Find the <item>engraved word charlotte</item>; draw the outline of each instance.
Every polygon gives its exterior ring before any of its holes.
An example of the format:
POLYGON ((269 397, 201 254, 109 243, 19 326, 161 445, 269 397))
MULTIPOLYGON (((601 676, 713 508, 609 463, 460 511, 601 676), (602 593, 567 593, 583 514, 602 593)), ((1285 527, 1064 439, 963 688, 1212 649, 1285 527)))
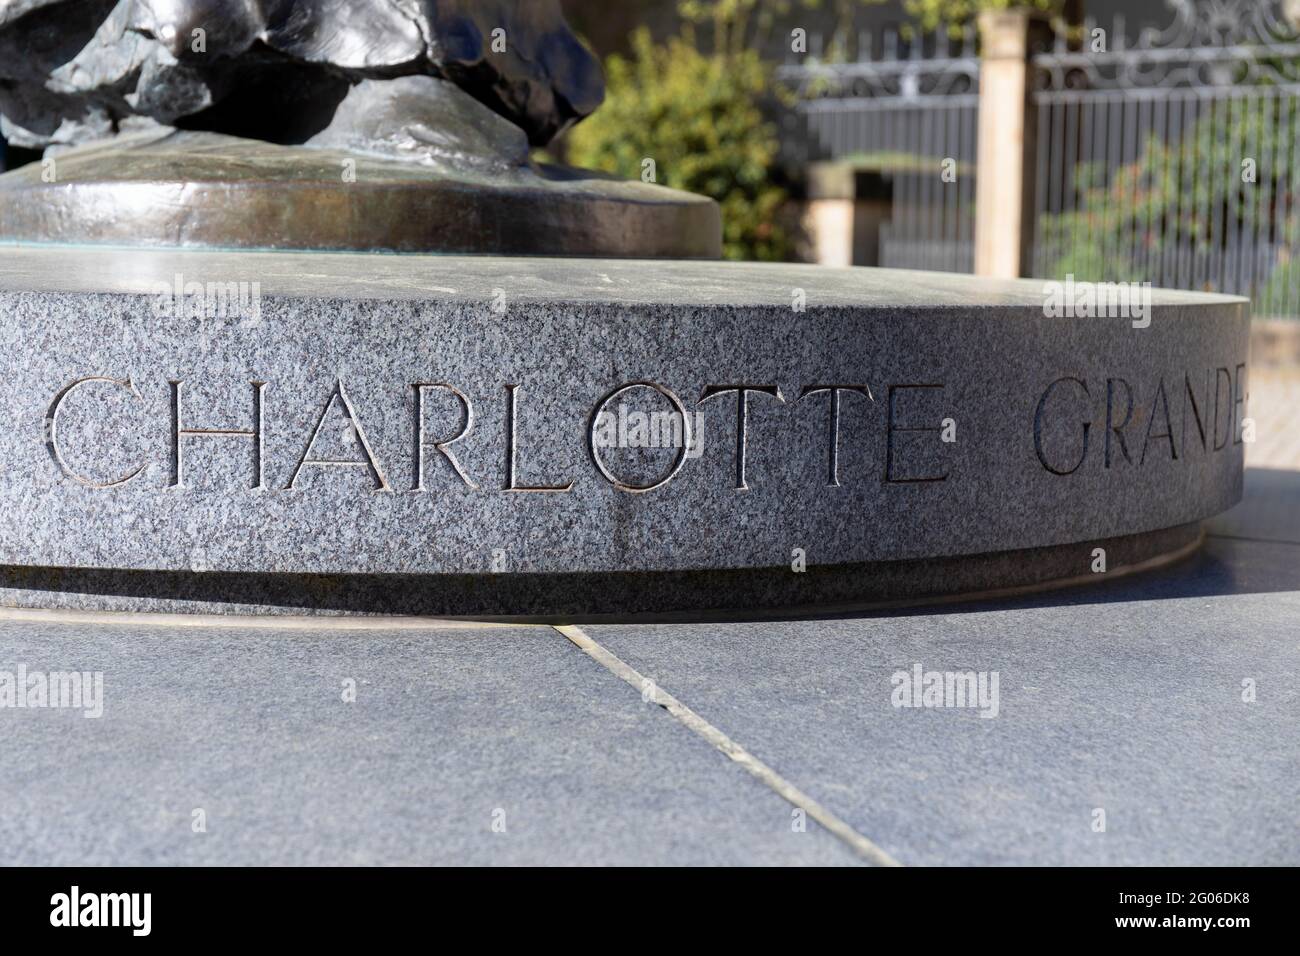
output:
MULTIPOLYGON (((323 390, 313 425, 304 429, 293 460, 268 462, 266 434, 276 407, 272 383, 257 379, 244 379, 248 417, 220 427, 196 427, 189 404, 192 383, 180 378, 167 380, 168 488, 187 488, 187 460, 197 442, 243 443, 251 488, 297 489, 305 474, 317 469, 357 468, 367 474, 375 492, 426 491, 430 485, 434 459, 441 459, 455 481, 477 491, 485 481, 465 466, 457 446, 472 434, 483 402, 448 382, 409 382, 405 413, 409 415, 410 478, 396 478, 365 427, 367 408, 352 397, 342 377, 323 390), (325 424, 332 415, 346 421, 353 452, 347 457, 321 450, 329 443, 325 424), (458 409, 458 420, 453 427, 434 429, 427 410, 435 398, 458 409)), ((700 413, 670 388, 651 381, 630 381, 612 388, 591 405, 585 423, 585 445, 595 473, 621 492, 644 493, 667 485, 699 451, 700 413), (617 448, 642 446, 667 449, 669 459, 655 475, 622 476, 612 454, 617 448), (638 391, 668 409, 646 416, 647 427, 658 429, 643 443, 627 433, 638 426, 621 405, 638 391), (657 433, 672 435, 669 441, 654 440, 657 433)), ((840 425, 849 403, 875 404, 875 395, 866 383, 807 384, 791 399, 774 383, 707 384, 691 405, 707 407, 731 404, 724 412, 735 423, 724 428, 725 443, 734 449, 734 489, 748 490, 749 412, 756 401, 776 406, 821 401, 817 437, 825 442, 823 479, 829 486, 840 486, 840 425)), ((83 486, 104 489, 125 486, 142 479, 151 463, 141 458, 110 477, 88 473, 107 449, 103 435, 89 436, 65 426, 65 418, 77 409, 98 409, 110 394, 126 402, 132 415, 156 428, 160 410, 146 398, 131 378, 92 375, 74 378, 55 394, 45 416, 46 447, 65 476, 83 486)), ((946 481, 947 471, 909 461, 899 450, 899 434, 941 432, 943 427, 920 420, 908 401, 920 392, 942 394, 944 385, 936 383, 897 383, 884 386, 884 453, 880 477, 886 484, 946 481)), ((520 427, 529 416, 523 386, 505 383, 497 394, 504 416, 504 477, 499 490, 513 492, 567 493, 575 487, 573 477, 532 484, 522 481, 520 427)), ((547 465, 535 447, 540 468, 547 465)))

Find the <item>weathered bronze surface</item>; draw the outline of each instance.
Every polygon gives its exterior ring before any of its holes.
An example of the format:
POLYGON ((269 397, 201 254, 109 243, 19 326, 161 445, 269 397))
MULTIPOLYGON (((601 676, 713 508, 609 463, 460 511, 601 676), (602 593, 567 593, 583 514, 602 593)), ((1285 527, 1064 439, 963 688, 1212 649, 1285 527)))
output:
POLYGON ((0 176, 0 238, 8 241, 85 243, 183 247, 348 250, 639 257, 716 258, 721 253, 718 204, 705 198, 636 181, 611 180, 596 173, 548 166, 447 168, 317 148, 280 146, 208 133, 177 132, 76 149, 57 158, 58 182, 43 183, 39 163, 0 176), (355 170, 355 182, 342 182, 346 162, 355 170))
POLYGON ((598 107, 604 93, 599 64, 567 29, 555 0, 273 0, 258 4, 225 0, 0 0, 0 128, 14 145, 46 149, 45 160, 0 176, 0 242, 100 243, 157 246, 697 258, 717 258, 721 249, 720 213, 709 198, 531 161, 530 150, 598 107))
POLYGON ((5 137, 18 146, 74 145, 148 125, 177 126, 293 143, 328 125, 340 98, 359 81, 420 74, 447 79, 525 131, 533 145, 541 145, 601 104, 604 88, 599 64, 569 30, 554 0, 186 0, 0 0, 0 109, 5 137))

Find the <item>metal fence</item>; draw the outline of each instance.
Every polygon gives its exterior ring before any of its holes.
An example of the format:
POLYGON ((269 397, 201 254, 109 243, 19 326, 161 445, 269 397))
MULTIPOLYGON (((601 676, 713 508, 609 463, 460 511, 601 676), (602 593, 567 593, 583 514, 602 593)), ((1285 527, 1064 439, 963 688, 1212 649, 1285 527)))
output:
POLYGON ((945 29, 908 40, 897 30, 858 34, 854 58, 839 62, 826 62, 815 49, 802 61, 781 66, 777 76, 800 97, 783 136, 787 161, 797 165, 826 161, 845 162, 861 173, 878 175, 890 190, 892 213, 879 230, 880 265, 967 273, 973 269, 974 206, 979 64, 973 28, 954 40, 945 29), (941 175, 946 159, 956 175, 950 182, 941 175))
MULTIPOLYGON (((1034 276, 1151 282, 1158 286, 1248 294, 1260 315, 1300 316, 1300 172, 1294 172, 1300 159, 1300 35, 1283 14, 1282 0, 1167 0, 1172 22, 1129 38, 1122 18, 1104 28, 1091 21, 1056 34, 1031 60, 1031 106, 1038 124, 1033 189, 1035 199, 1034 276)), ((881 228, 880 265, 971 272, 974 234, 979 62, 971 32, 954 44, 943 31, 908 45, 894 32, 876 44, 861 37, 852 62, 824 63, 815 54, 780 68, 779 76, 800 94, 786 140, 800 152, 795 162, 838 161, 881 174, 892 187, 892 214, 881 228), (944 183, 936 173, 945 158, 954 159, 960 171, 955 183, 944 183)))
POLYGON ((1265 0, 1181 0, 1172 4, 1174 20, 1165 30, 1146 29, 1128 46, 1122 20, 1107 30, 1086 22, 1073 50, 1064 35, 1057 35, 1054 49, 1032 57, 1038 127, 1034 269, 1037 276, 1146 281, 1161 286, 1249 295, 1258 315, 1300 315, 1300 272, 1292 261, 1300 249, 1300 214, 1295 195, 1300 79, 1300 49, 1296 30, 1281 17, 1279 5, 1265 0))

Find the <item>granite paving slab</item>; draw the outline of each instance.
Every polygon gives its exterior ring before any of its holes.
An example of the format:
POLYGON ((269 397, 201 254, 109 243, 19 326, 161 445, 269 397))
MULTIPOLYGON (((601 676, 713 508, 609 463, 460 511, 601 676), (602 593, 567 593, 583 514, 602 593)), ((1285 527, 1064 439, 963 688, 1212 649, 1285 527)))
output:
MULTIPOLYGON (((588 625, 582 629, 611 653, 686 702, 905 864, 1300 864, 1300 736, 1300 545, 1212 535, 1198 556, 1163 571, 1074 590, 998 602, 833 619, 680 625, 588 625), (998 673, 996 708, 980 705, 977 682, 973 706, 924 706, 930 672, 985 674, 986 701, 993 704, 992 673, 998 673)), ((1251 509, 1250 488, 1277 501, 1300 493, 1300 473, 1248 479, 1245 509, 1210 530, 1237 527, 1251 509)), ((1276 536, 1288 536, 1282 512, 1272 511, 1276 536)), ((944 686, 943 705, 962 701, 944 686)))
POLYGON ((655 706, 647 704, 549 628, 452 628, 400 631, 97 625, 0 621, 0 672, 102 671, 102 717, 86 719, 80 709, 0 709, 0 864, 854 864, 859 858, 812 820, 795 833, 789 804, 655 706), (346 680, 355 681, 355 702, 345 702, 346 680))
POLYGON ((1207 522, 1208 533, 1218 536, 1263 541, 1277 541, 1300 545, 1300 480, 1297 471, 1277 468, 1248 468, 1245 477, 1245 489, 1243 501, 1227 512, 1207 522))

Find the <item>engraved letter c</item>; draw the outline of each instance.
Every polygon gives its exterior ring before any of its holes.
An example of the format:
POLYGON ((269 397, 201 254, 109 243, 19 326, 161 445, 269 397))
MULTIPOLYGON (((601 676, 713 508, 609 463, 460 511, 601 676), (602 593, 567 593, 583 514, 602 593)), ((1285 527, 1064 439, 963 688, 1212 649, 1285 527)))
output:
POLYGON ((52 456, 65 474, 82 485, 93 488, 106 488, 124 484, 136 477, 146 469, 147 465, 143 464, 120 478, 105 482, 97 482, 76 473, 64 458, 59 445, 57 434, 58 416, 63 402, 75 389, 89 382, 107 382, 127 389, 138 400, 142 399, 130 378, 119 380, 104 376, 88 376, 73 381, 58 393, 50 406, 46 419, 48 430, 47 445, 52 456))

